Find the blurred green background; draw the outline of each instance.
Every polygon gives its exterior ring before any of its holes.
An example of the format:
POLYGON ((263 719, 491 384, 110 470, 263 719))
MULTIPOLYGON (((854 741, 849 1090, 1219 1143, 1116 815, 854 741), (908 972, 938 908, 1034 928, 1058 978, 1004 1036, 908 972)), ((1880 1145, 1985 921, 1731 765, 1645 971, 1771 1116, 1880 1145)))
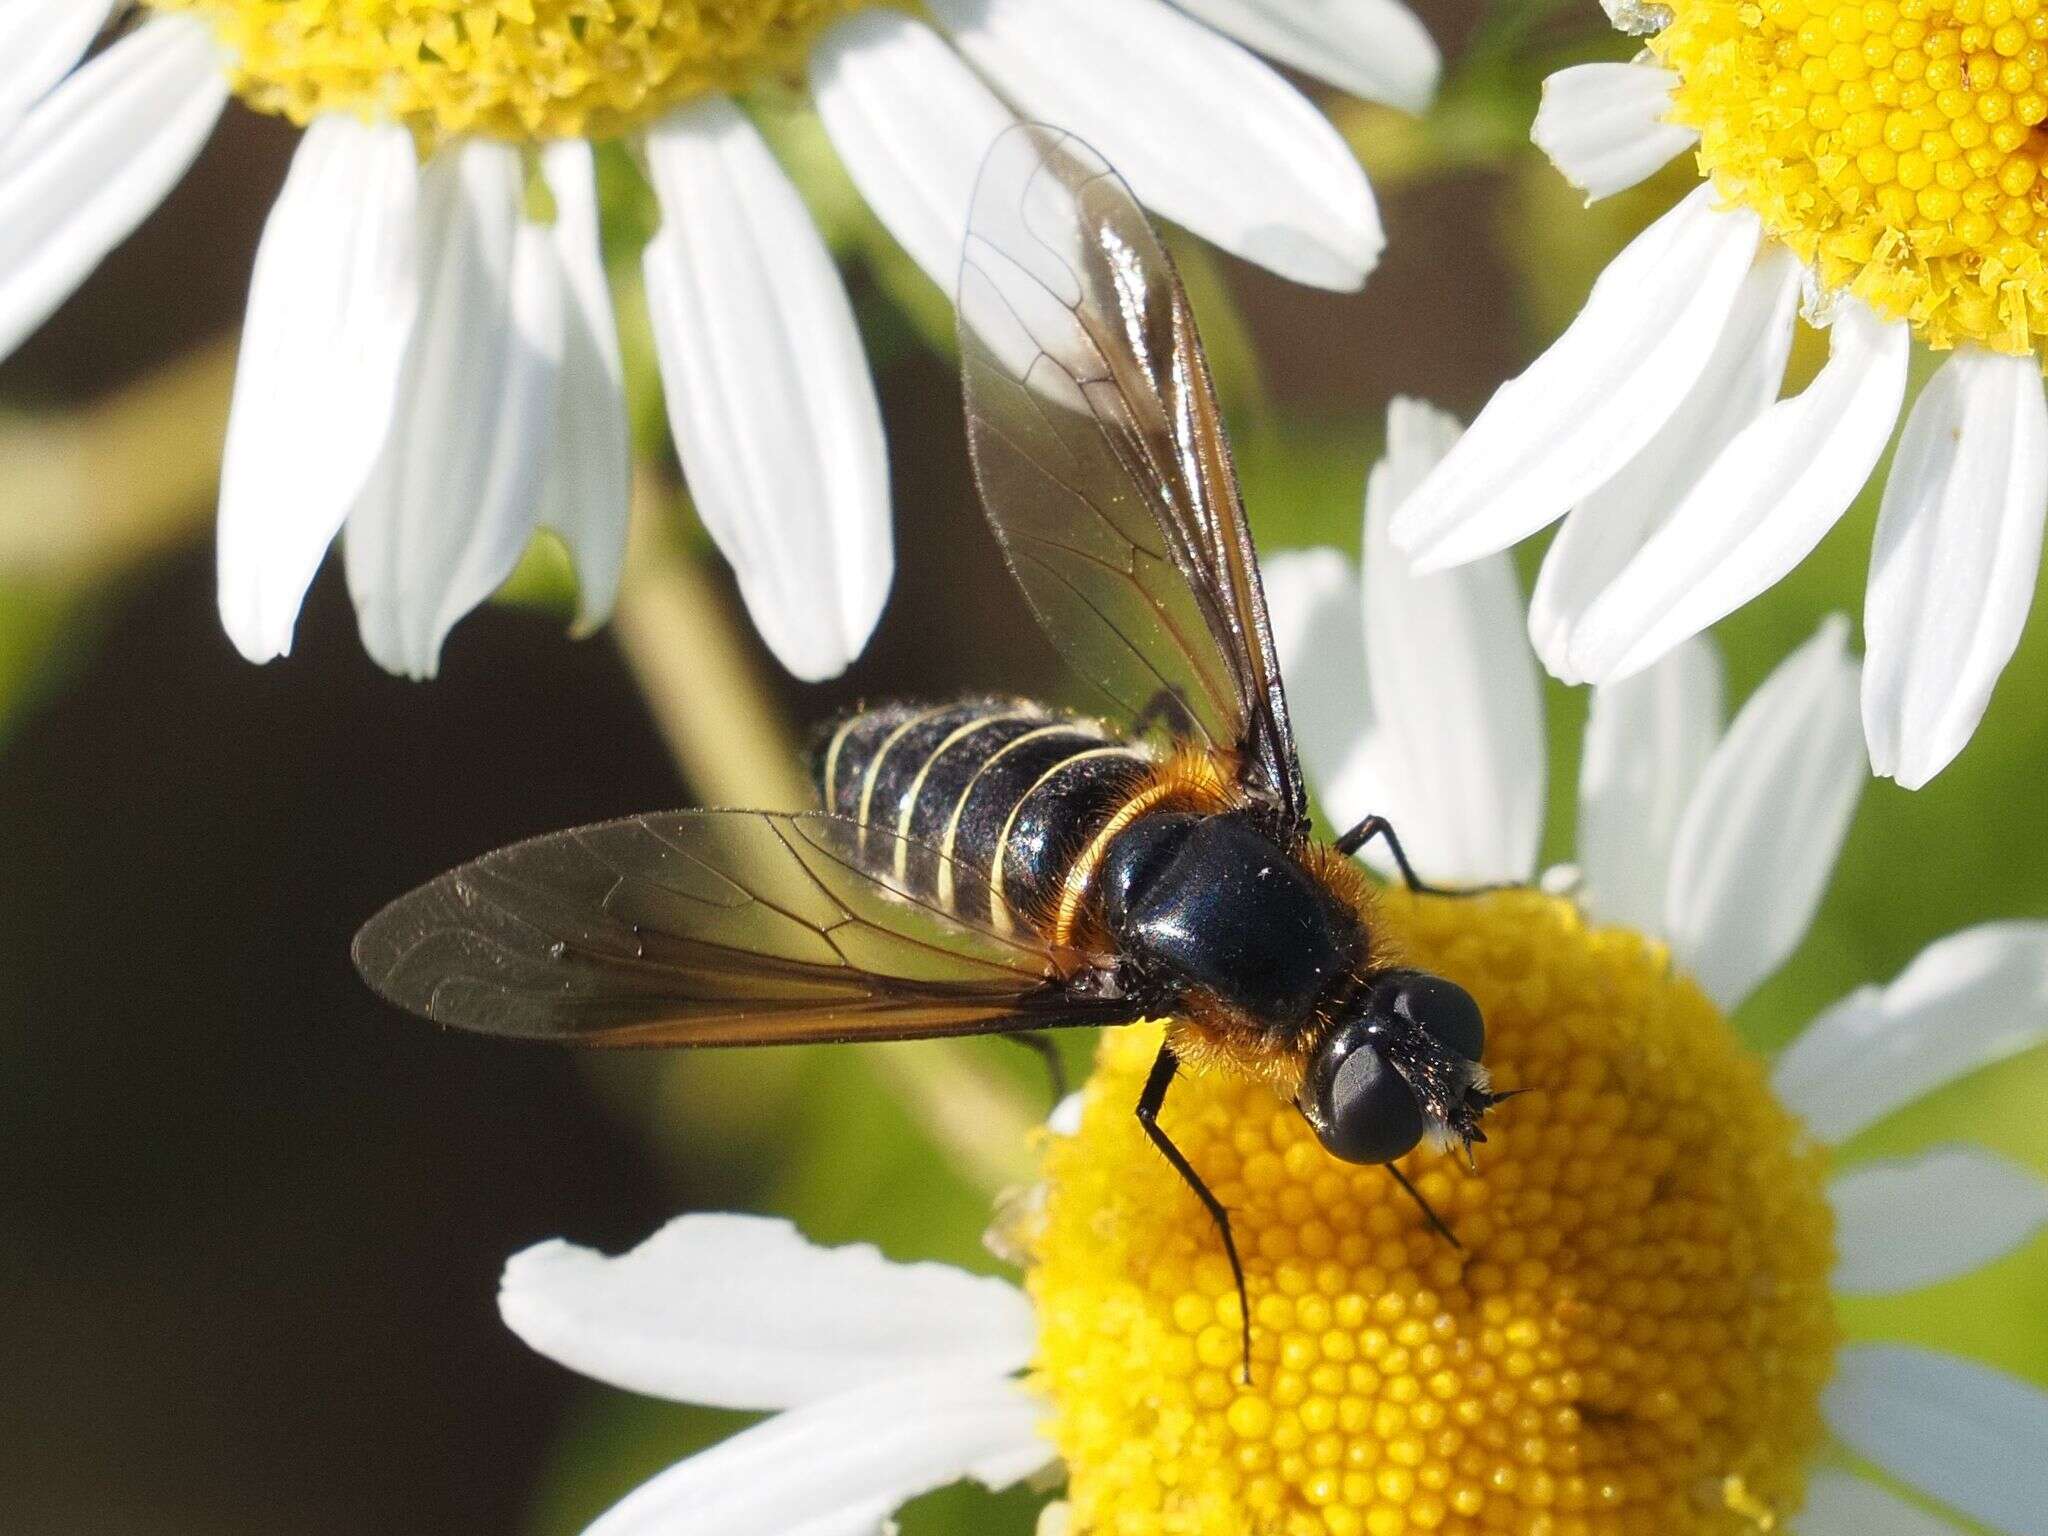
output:
MULTIPOLYGON (((439 1034, 377 1006, 346 960, 353 928, 388 896, 481 849, 556 826, 692 800, 612 639, 562 640, 558 573, 538 558, 511 600, 459 627, 434 685, 393 682, 362 657, 337 570, 318 580, 291 660, 256 670, 236 659, 214 618, 207 482, 162 464, 164 433, 218 432, 226 353, 256 236, 292 143, 280 125, 236 111, 172 202, 0 374, 0 1028, 0 1524, 18 1531, 571 1533, 644 1476, 744 1421, 592 1387, 531 1354, 497 1323, 494 1279, 509 1252, 553 1234, 618 1250, 685 1208, 787 1213, 815 1237, 997 1269, 979 1242, 1003 1159, 930 1129, 959 1072, 992 1074, 1023 1110, 1041 1105, 1044 1081, 999 1044, 588 1061, 439 1034)), ((1362 296, 1312 294, 1180 242, 1221 378, 1262 543, 1357 545, 1360 495, 1388 397, 1416 393, 1468 414, 1567 320, 1607 256, 1669 200, 1668 184, 1587 212, 1525 143, 1541 73, 1572 58, 1627 56, 1594 7, 1422 0, 1453 67, 1442 104, 1426 123, 1330 101, 1378 181, 1391 243, 1362 296)), ((754 678, 793 731, 862 698, 994 688, 1057 695, 1066 690, 973 509, 943 302, 859 212, 794 99, 761 110, 846 257, 892 436, 900 575, 879 635, 845 679, 801 689, 749 653, 754 678)), ((1892 976, 1928 940, 1986 918, 2048 915, 2048 842, 2038 822, 2048 734, 2048 623, 2035 622, 1971 749, 1919 795, 1873 783, 1813 937, 1739 1020, 1764 1048, 1851 987, 1892 976)), ((1848 1307, 1850 1328, 1950 1348, 2048 1383, 2048 1236, 1986 1272, 1927 1294, 1848 1307)), ((2048 1052, 1975 1075, 1848 1147, 1855 1159, 1972 1135, 2048 1173, 2048 1052)), ((1737 701, 1830 610, 1858 611, 1874 506, 1863 504, 1791 579, 1719 630, 1737 701)), ((1036 1497, 953 1489, 921 1502, 904 1521, 912 1534, 1027 1531, 1036 1497)), ((1551 859, 1569 856, 1581 699, 1552 685, 1551 859)), ((608 185, 623 279, 644 213, 618 162, 608 185)))

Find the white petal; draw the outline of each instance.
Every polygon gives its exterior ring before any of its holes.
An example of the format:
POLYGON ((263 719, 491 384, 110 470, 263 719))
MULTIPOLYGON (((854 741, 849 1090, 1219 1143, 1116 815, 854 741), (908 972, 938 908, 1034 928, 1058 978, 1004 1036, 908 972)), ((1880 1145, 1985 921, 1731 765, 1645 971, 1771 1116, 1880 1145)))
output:
POLYGON ((991 143, 1015 119, 982 81, 937 34, 913 18, 891 9, 858 12, 832 25, 812 50, 810 68, 814 99, 829 137, 865 201, 908 253, 948 296, 956 290, 975 180, 991 143))
POLYGON ((787 1222, 733 1215, 689 1215, 673 1221, 628 1253, 613 1258, 556 1239, 530 1248, 507 1262, 499 1304, 507 1325, 534 1349, 586 1375, 631 1390, 681 1401, 731 1408, 787 1408, 889 1379, 941 1369, 996 1379, 1022 1367, 1030 1358, 1036 1332, 1029 1303, 1014 1286, 935 1263, 893 1264, 868 1245, 826 1249, 813 1246, 787 1222))
POLYGON ((1403 509, 1392 530, 1397 544, 1426 569, 1457 563, 1506 547, 1547 525, 1616 474, 1650 441, 1694 387, 1715 351, 1755 254, 1761 230, 1753 215, 1717 211, 1713 187, 1703 185, 1636 238, 1603 272, 1574 322, 1530 368, 1496 392, 1455 451, 1403 509))
POLYGON ((1579 780, 1578 859, 1583 875, 1579 903, 1596 918, 1654 935, 1662 931, 1672 856, 1680 821, 1702 777, 1720 734, 1723 706, 1723 681, 1719 654, 1707 640, 1695 638, 1634 679, 1592 691, 1579 780))
POLYGON ((1262 575, 1297 743, 1310 781, 1331 816, 1349 824, 1384 799, 1370 759, 1373 723, 1362 641, 1364 621, 1360 575, 1352 560, 1332 548, 1278 551, 1263 562, 1262 575))
POLYGON ((541 461, 552 428, 563 333, 564 279, 547 230, 522 219, 523 174, 517 150, 495 141, 467 140, 437 157, 422 171, 420 194, 420 308, 400 387, 399 406, 379 464, 346 522, 345 563, 364 646, 379 664, 404 676, 432 676, 448 630, 510 576, 536 527, 541 461))
POLYGON ((577 634, 587 634, 606 621, 615 598, 624 562, 629 502, 629 433, 616 324, 600 246, 598 212, 591 151, 586 141, 566 138, 543 149, 540 162, 556 208, 549 242, 563 283, 563 333, 555 422, 539 500, 538 522, 559 532, 574 558, 578 587, 577 634))
POLYGON ((1724 446, 1776 400, 1794 332, 1800 266, 1788 248, 1771 245, 1760 254, 1741 285, 1714 352, 1690 393, 1648 444, 1610 480, 1586 497, 1565 520, 1546 554, 1530 606, 1530 636, 1542 661, 1561 681, 1581 682, 1570 663, 1572 644, 1585 613, 1667 519, 1724 446))
POLYGON ((1905 325, 1882 320, 1858 301, 1848 300, 1833 320, 1829 360, 1806 390, 1767 409, 1727 444, 1678 507, 1582 618, 1567 662, 1575 675, 1597 683, 1625 677, 1770 587, 1809 554, 1860 492, 1891 434, 1904 393, 1910 333, 1905 325))
POLYGON ((1674 839, 1664 930, 1678 959, 1725 1010, 1734 1008, 1798 946, 1817 909, 1867 775, 1856 711, 1857 669, 1846 648, 1848 620, 1837 614, 1775 670, 1748 700, 1708 762, 1674 839))
POLYGON ((2011 1253, 2048 1223, 2048 1183, 2031 1170, 1977 1147, 1960 1146, 1928 1152, 1910 1161, 1867 1164, 1850 1169, 1832 1181, 1828 1196, 1837 1218, 1835 1289, 1848 1294, 1888 1293, 1918 1288, 1971 1272, 2011 1253))
POLYGON ((226 437, 219 498, 217 557, 220 613, 227 634, 244 656, 259 663, 289 652, 300 603, 320 561, 372 471, 391 425, 405 353, 418 304, 417 216, 418 170, 413 140, 400 126, 370 127, 344 115, 315 119, 301 139, 284 185, 269 215, 255 262, 226 437))
POLYGON ((1831 1431, 1854 1451, 1940 1502, 1994 1529, 2020 1536, 2045 1536, 2048 1524, 2048 1392, 2003 1372, 1930 1350, 1900 1346, 1859 1345, 1842 1350, 1835 1378, 1823 1395, 1823 1411, 1831 1431))
POLYGON ((12 352, 162 200, 197 155, 228 99, 226 68, 205 24, 187 17, 161 16, 147 22, 74 72, 35 106, 0 147, 0 358, 12 352))
POLYGON ((1079 1090, 1069 1093, 1056 1104, 1046 1121, 1047 1129, 1054 1134, 1071 1138, 1080 1134, 1085 1110, 1085 1095, 1079 1090))
POLYGON ((1989 923, 1950 935, 1927 947, 1887 988, 1863 987, 1820 1015, 1781 1055, 1773 1071, 1773 1090, 1821 1139, 1841 1142, 1891 1112, 1966 1074, 2048 1040, 2048 922, 1989 923))
POLYGON ((1959 1528, 1929 1513, 1869 1479, 1830 1469, 1819 1469, 1809 1477, 1805 1503, 1791 1525, 1797 1536, 1964 1536, 1959 1528))
POLYGON ((1356 289, 1375 264, 1385 241, 1370 186, 1342 137, 1296 89, 1244 49, 1154 0, 930 0, 927 9, 972 63, 1024 112, 1078 134, 1114 165, 1148 207, 1232 252, 1294 280, 1336 290, 1356 289))
POLYGON ((0 146, 26 112, 70 71, 103 27, 116 0, 9 0, 0 7, 0 146))
POLYGON ((667 1470, 636 1489, 590 1526, 585 1536, 880 1536, 890 1515, 910 1498, 969 1476, 991 1487, 1004 1487, 1046 1466, 1054 1454, 1035 1429, 1047 1408, 1015 1382, 988 1376, 938 1375, 896 1381, 852 1391, 781 1414, 667 1470))
POLYGON ((1936 373, 1911 410, 1890 469, 1872 551, 1865 617, 1868 650, 1863 685, 1864 720, 1874 769, 1911 789, 1924 785, 1968 742, 2021 635, 2039 571, 2044 513, 2048 513, 2048 410, 2038 357, 2009 357, 1966 346, 1936 373))
POLYGON ((1453 571, 1419 577, 1388 541, 1387 528, 1399 505, 1459 439, 1456 420, 1417 401, 1396 399, 1389 412, 1387 457, 1371 471, 1366 496, 1364 587, 1365 652, 1374 719, 1388 722, 1379 762, 1388 782, 1388 802, 1356 808, 1389 816, 1418 872, 1427 880, 1453 885, 1522 882, 1533 876, 1542 829, 1547 755, 1538 672, 1526 642, 1521 598, 1511 562, 1501 554, 1453 571))
POLYGON ((1643 63, 1588 63, 1559 70, 1546 77, 1530 137, 1572 184, 1587 194, 1587 204, 1639 184, 1697 141, 1698 131, 1667 120, 1679 77, 1675 72, 1643 63))
POLYGON ((1396 0, 1177 0, 1178 6, 1261 53, 1358 96, 1417 112, 1425 110, 1434 96, 1441 67, 1441 55, 1430 34, 1413 12, 1396 0))
POLYGON ((754 623, 785 668, 808 681, 836 675, 859 653, 879 618, 893 572, 887 464, 879 408, 845 288, 803 204, 755 129, 722 97, 711 97, 668 115, 647 134, 647 157, 664 222, 643 256, 648 298, 672 429, 698 511, 735 572, 754 623))

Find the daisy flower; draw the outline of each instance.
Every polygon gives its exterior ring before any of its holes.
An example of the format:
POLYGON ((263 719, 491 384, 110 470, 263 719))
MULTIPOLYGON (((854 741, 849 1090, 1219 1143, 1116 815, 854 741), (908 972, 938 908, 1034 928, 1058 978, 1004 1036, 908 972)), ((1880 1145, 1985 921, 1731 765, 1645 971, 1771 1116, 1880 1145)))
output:
POLYGON ((1431 570, 1499 549, 1565 517, 1531 604, 1532 639, 1549 670, 1567 681, 1614 682, 1630 675, 1778 581, 1814 548, 1869 480, 1912 393, 1885 479, 1866 592, 1862 718, 1874 769, 1910 788, 1925 784, 1968 742, 2021 632, 2036 583, 2048 492, 2048 414, 2041 369, 2048 324, 2048 5, 2039 0, 1605 0, 1615 24, 1646 39, 1635 62, 1579 65, 1550 76, 1532 137, 1590 201, 1630 186, 1690 151, 1702 183, 1613 259, 1572 325, 1522 376, 1499 389, 1462 443, 1395 519, 1395 542, 1431 570), (1829 332, 1829 360, 1805 389, 1780 399, 1788 346, 1800 311, 1829 332), (1915 342, 1929 357, 1931 378, 1909 390, 1915 342))
POLYGON ((392 671, 429 675, 451 626, 507 578, 537 526, 560 534, 578 563, 580 630, 607 616, 623 563, 628 447, 620 358, 600 241, 591 144, 622 137, 636 152, 664 215, 642 265, 672 431, 699 513, 729 561, 760 633, 792 673, 823 678, 858 654, 881 611, 893 570, 882 424, 846 289, 798 194, 735 98, 754 88, 805 79, 829 139, 870 207, 919 265, 950 293, 981 152, 1017 112, 1060 122, 1101 146, 1155 211, 1284 276, 1340 290, 1360 285, 1383 244, 1370 186, 1335 131, 1303 96, 1231 37, 1348 89, 1414 108, 1432 94, 1439 61, 1426 32, 1393 0, 1343 6, 1296 0, 930 0, 916 8, 827 0, 0 0, 0 358, 13 350, 163 198, 198 153, 230 97, 306 127, 256 257, 221 479, 218 546, 220 608, 228 636, 253 661, 287 652, 305 589, 338 532, 366 648, 392 671))
MULTIPOLYGON (((1221 1072, 1192 1077, 1165 1113, 1174 1137, 1233 1213, 1251 1298, 1251 1381, 1241 1378, 1238 1297, 1212 1227, 1130 1113, 1160 1037, 1151 1024, 1106 1035, 1089 1086, 1057 1114, 1041 1148, 1042 1182, 1001 1225, 1024 1284, 808 1244, 785 1222, 687 1215, 619 1258, 554 1240, 512 1258, 500 1291, 504 1319, 533 1348, 614 1386, 684 1401, 773 1411, 773 1417, 656 1475, 595 1522, 602 1536, 866 1536, 915 1495, 952 1481, 1065 1477, 1066 1494, 1041 1529, 1195 1536, 1394 1536, 1407 1531, 1934 1536, 1951 1528, 1921 1497, 1996 1530, 2035 1536, 2048 1501, 2048 1392, 1976 1362, 1844 1332, 1835 1298, 1933 1286, 2014 1250, 2048 1220, 2048 1184, 1978 1147, 1940 1147, 1908 1161, 1831 1167, 1830 1146, 1943 1083, 2048 1038, 2048 924, 1992 924, 1935 943, 1887 988, 1864 988, 1819 1016, 1769 1068, 1739 1042, 1724 1013, 1799 942, 1863 782, 1853 671, 1836 624, 1781 666, 1723 732, 1713 658, 1702 643, 1600 697, 1586 744, 1581 896, 1524 887, 1458 899, 1387 891, 1381 919, 1413 958, 1472 990, 1486 1010, 1495 1081, 1530 1091, 1493 1116, 1476 1168, 1426 1150, 1403 1165, 1461 1240, 1446 1246, 1381 1170, 1332 1161, 1297 1114, 1260 1086, 1221 1072)), ((1416 579, 1385 549, 1385 510, 1454 434, 1440 416, 1403 406, 1371 493, 1367 607, 1396 602, 1397 646, 1361 624, 1359 578, 1333 553, 1280 557, 1267 570, 1300 726, 1317 719, 1328 800, 1348 811, 1354 787, 1384 783, 1409 846, 1437 876, 1526 881, 1534 872, 1544 738, 1513 580, 1503 560, 1416 579), (1444 712, 1395 746, 1398 703, 1426 693, 1444 712), (1352 731, 1361 696, 1382 713, 1352 731)))

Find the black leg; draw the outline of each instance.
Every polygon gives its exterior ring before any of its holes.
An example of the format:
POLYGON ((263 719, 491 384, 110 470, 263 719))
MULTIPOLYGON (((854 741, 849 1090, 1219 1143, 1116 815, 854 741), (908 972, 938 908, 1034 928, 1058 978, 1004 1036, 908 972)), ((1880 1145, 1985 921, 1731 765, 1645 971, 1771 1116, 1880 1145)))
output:
POLYGON ((1384 1165, 1402 1190, 1417 1204, 1431 1227, 1454 1248, 1462 1252, 1462 1246, 1449 1228, 1436 1213, 1422 1194, 1394 1163, 1384 1165))
POLYGON ((1227 1211, 1168 1136, 1156 1122, 1180 1063, 1169 1047, 1162 1045, 1144 1086, 1135 1114, 1146 1135, 1202 1202, 1219 1231, 1240 1300, 1242 1338, 1243 1382, 1250 1385, 1250 1327, 1248 1299, 1243 1270, 1227 1211))
POLYGON ((1376 837, 1384 839, 1407 886, 1413 891, 1428 894, 1449 894, 1420 880, 1409 861, 1394 829, 1385 817, 1376 814, 1368 816, 1336 840, 1335 846, 1338 852, 1347 856, 1356 854, 1376 837))
POLYGON ((1510 888, 1502 885, 1485 885, 1453 890, 1435 886, 1421 880, 1414 871, 1392 826, 1385 817, 1375 814, 1367 817, 1335 841, 1337 851, 1348 856, 1355 854, 1377 837, 1385 840, 1407 887, 1413 892, 1437 896, 1468 897, 1510 888))
POLYGON ((1040 1057, 1046 1069, 1051 1088, 1053 1106, 1057 1107, 1068 1095, 1068 1085, 1063 1061, 1057 1047, 1049 1037, 1041 1033, 1017 1033, 1003 1035, 999 1037, 1029 1050, 1040 1057))

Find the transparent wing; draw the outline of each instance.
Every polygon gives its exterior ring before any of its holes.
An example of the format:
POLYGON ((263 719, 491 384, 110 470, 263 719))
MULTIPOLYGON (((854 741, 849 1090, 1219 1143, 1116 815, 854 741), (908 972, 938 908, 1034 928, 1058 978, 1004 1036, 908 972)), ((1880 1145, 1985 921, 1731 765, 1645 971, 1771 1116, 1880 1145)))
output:
POLYGON ((991 149, 977 182, 958 296, 969 435, 979 485, 990 519, 1042 627, 1072 665, 1110 696, 1128 721, 1165 718, 1172 733, 1239 757, 1245 786, 1292 833, 1306 828, 1306 801, 1254 552, 1213 388, 1184 291, 1167 254, 1126 186, 1094 151, 1070 135, 1028 123, 1007 131, 991 149))
MULTIPOLYGON (((640 817, 546 836, 499 851, 449 872, 386 907, 357 936, 353 957, 365 978, 386 1000, 439 1023, 496 1034, 602 1046, 681 1046, 898 1039, 1113 1022, 1132 1016, 1129 1006, 1087 991, 1093 975, 1086 957, 1053 949, 1013 918, 1014 929, 951 914, 873 870, 896 863, 888 835, 870 828, 865 856, 855 853, 855 824, 832 816, 736 811, 685 811, 640 817)), ((975 871, 955 868, 956 901, 963 912, 990 912, 988 885, 975 871)))

